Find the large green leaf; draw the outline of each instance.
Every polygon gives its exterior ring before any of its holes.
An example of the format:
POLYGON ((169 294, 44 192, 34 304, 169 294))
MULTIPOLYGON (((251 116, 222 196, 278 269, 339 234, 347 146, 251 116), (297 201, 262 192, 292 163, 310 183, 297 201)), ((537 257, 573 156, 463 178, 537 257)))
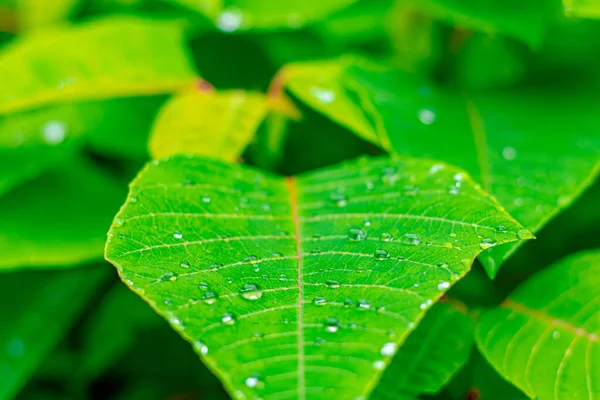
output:
POLYGON ((225 6, 221 0, 200 1, 194 0, 169 0, 205 14, 214 21, 217 28, 224 32, 233 32, 239 30, 258 29, 262 30, 280 28, 297 29, 308 23, 316 21, 357 1, 358 0, 291 0, 274 2, 270 0, 229 0, 225 6))
POLYGON ((66 332, 97 288, 104 282, 110 271, 105 263, 100 266, 94 266, 67 271, 41 272, 27 271, 2 275, 0 282, 0 319, 2 326, 0 333, 0 398, 6 400, 13 398, 34 372, 39 365, 66 332))
POLYGON ((106 230, 122 199, 123 194, 120 187, 103 172, 83 160, 74 165, 61 165, 38 178, 13 190, 0 199, 0 271, 28 267, 41 267, 70 266, 102 258, 106 230))
POLYGON ((532 237, 459 169, 430 161, 407 158, 361 159, 294 178, 282 179, 247 167, 188 157, 178 157, 150 163, 132 184, 128 200, 115 219, 107 241, 106 256, 117 267, 123 280, 190 342, 235 398, 259 396, 266 399, 285 398, 349 399, 368 394, 397 348, 427 310, 455 281, 465 274, 479 251, 497 244, 532 237))
POLYGON ((423 320, 398 351, 370 398, 374 400, 415 400, 422 394, 434 394, 440 391, 455 373, 468 361, 473 341, 474 322, 470 317, 447 303, 438 303, 426 314, 423 320))
POLYGON ((195 91, 174 97, 161 110, 154 125, 149 145, 151 155, 157 159, 179 154, 186 154, 197 155, 229 161, 235 161, 242 153, 255 134, 267 111, 267 104, 266 97, 259 93, 239 91, 219 92, 212 91, 205 93, 195 91))
POLYGON ((75 26, 50 29, 23 36, 2 49, 0 56, 0 75, 3 89, 0 95, 0 114, 66 101, 73 101, 166 93, 193 86, 197 79, 197 75, 183 45, 182 29, 175 23, 149 21, 132 17, 115 17, 110 19, 98 20, 75 26))
MULTIPOLYGON (((598 131, 597 95, 599 91, 579 86, 569 89, 558 87, 550 91, 546 86, 496 92, 492 94, 462 93, 441 88, 419 77, 376 67, 366 62, 350 59, 339 62, 317 62, 292 65, 284 70, 289 89, 306 103, 365 138, 389 150, 414 156, 435 158, 462 167, 480 182, 485 190, 494 195, 519 222, 532 231, 538 231, 554 216, 569 205, 595 178, 600 167, 600 135, 598 131)), ((520 246, 519 242, 487 251, 481 259, 490 275, 495 275, 501 263, 520 246)))
POLYGON ((570 16, 582 17, 591 18, 600 18, 600 3, 596 0, 563 0, 563 4, 565 13, 570 16))
POLYGON ((543 400, 564 400, 592 399, 600 396, 600 312, 598 290, 600 286, 600 251, 596 250, 576 254, 561 261, 529 279, 514 292, 498 307, 483 314, 477 328, 476 337, 478 346, 486 358, 501 374, 531 397, 543 400))
POLYGON ((557 5, 555 0, 531 0, 527 1, 515 0, 488 0, 484 2, 477 0, 416 0, 415 4, 425 11, 445 21, 462 28, 479 30, 493 34, 501 34, 521 40, 534 47, 541 46, 546 26, 555 14, 557 5))

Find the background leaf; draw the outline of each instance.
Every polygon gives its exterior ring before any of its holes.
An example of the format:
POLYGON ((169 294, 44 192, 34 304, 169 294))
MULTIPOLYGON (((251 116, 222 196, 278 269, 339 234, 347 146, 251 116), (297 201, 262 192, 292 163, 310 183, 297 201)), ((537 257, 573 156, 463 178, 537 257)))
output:
POLYGON ((298 397, 341 398, 368 394, 398 346, 430 307, 454 281, 467 272, 475 256, 483 249, 505 242, 532 237, 458 169, 429 161, 412 159, 362 159, 284 181, 247 167, 178 157, 151 163, 134 182, 126 204, 116 218, 110 233, 105 257, 116 265, 123 280, 188 340, 234 396, 274 396, 283 393, 298 397), (457 181, 461 189, 455 194, 448 193, 448 186, 456 187, 457 181), (461 212, 467 204, 471 213, 461 212))
POLYGON ((56 23, 62 22, 72 15, 81 2, 81 0, 54 0, 50 2, 43 0, 17 0, 18 13, 19 17, 19 22, 22 28, 27 29, 38 28, 56 23))
POLYGON ((105 233, 124 195, 116 181, 109 177, 104 172, 81 160, 77 171, 63 164, 39 178, 16 189, 0 198, 0 250, 3 255, 0 259, 0 271, 29 267, 46 267, 69 266, 101 259, 105 240, 105 233), (42 208, 39 201, 40 192, 44 194, 42 208))
POLYGON ((570 16, 582 17, 591 18, 600 18, 600 3, 596 0, 563 0, 563 4, 564 8, 566 14, 570 16))
POLYGON ((91 296, 105 280, 110 270, 104 265, 57 272, 35 272, 29 271, 2 275, 0 282, 0 318, 3 322, 3 327, 0 331, 0 345, 3 350, 0 354, 0 399, 11 399, 27 381, 41 362, 66 332, 79 313, 83 310, 91 296))
POLYGON ((121 17, 90 22, 77 26, 57 28, 24 36, 2 49, 0 56, 0 74, 5 89, 0 95, 0 114, 8 113, 59 102, 166 93, 193 86, 198 78, 182 45, 182 31, 176 24, 167 22, 159 23, 132 17, 121 17))
MULTIPOLYGON (((445 89, 419 77, 392 70, 384 70, 367 63, 346 59, 341 62, 323 62, 291 65, 284 70, 290 90, 303 101, 338 122, 345 125, 364 138, 392 151, 418 157, 430 157, 460 166, 470 172, 482 185, 484 189, 495 195, 511 214, 526 227, 537 232, 553 217, 572 202, 596 177, 599 169, 600 137, 597 133, 596 100, 596 86, 572 85, 569 89, 557 87, 549 94, 546 86, 536 86, 487 95, 480 93, 467 94, 445 89)), ((490 275, 494 276, 503 261, 520 246, 519 242, 487 251, 481 259, 490 275)))
POLYGON ((437 394, 451 378, 468 360, 473 341, 474 322, 466 314, 447 303, 438 303, 428 311, 424 318, 399 349, 370 398, 374 400, 392 399, 396 400, 409 399, 417 399, 422 394, 437 394))
POLYGON ((236 161, 254 136, 267 111, 266 97, 258 93, 238 91, 224 92, 211 91, 206 93, 196 91, 180 95, 171 99, 160 112, 154 125, 149 145, 152 156, 157 159, 178 154, 197 155, 229 161, 236 161))
POLYGON ((597 362, 600 354, 600 311, 598 307, 598 288, 600 277, 600 252, 596 250, 577 254, 565 259, 534 276, 521 286, 499 307, 483 314, 477 328, 477 344, 486 358, 501 374, 531 397, 541 399, 591 399, 599 395, 600 367, 597 362))

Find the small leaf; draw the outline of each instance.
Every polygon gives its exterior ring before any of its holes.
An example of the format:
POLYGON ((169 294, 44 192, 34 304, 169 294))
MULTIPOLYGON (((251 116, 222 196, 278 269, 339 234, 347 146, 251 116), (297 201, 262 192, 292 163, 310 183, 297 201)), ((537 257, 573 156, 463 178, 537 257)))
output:
POLYGON ((600 18, 600 2, 597 0, 563 0, 563 5, 565 14, 569 16, 577 17, 590 18, 600 18))
POLYGON ((377 360, 387 362, 424 313, 455 281, 466 273, 485 242, 499 243, 518 240, 521 228, 465 174, 460 194, 449 194, 447 188, 461 171, 448 165, 436 174, 431 173, 434 162, 409 158, 361 159, 285 180, 248 167, 188 157, 178 157, 150 163, 132 183, 128 201, 117 216, 109 234, 105 257, 117 266, 122 279, 188 340, 235 397, 268 397, 284 391, 291 398, 350 398, 368 394, 382 371, 372 367, 377 360))
POLYGON ((0 319, 2 327, 0 331, 0 393, 1 399, 10 399, 15 396, 45 358, 68 330, 93 294, 107 278, 109 271, 104 264, 100 266, 92 266, 65 271, 27 271, 2 275, 0 281, 0 319))
POLYGON ((579 253, 565 259, 532 277, 511 294, 498 308, 485 312, 478 324, 476 335, 477 345, 486 358, 504 377, 531 397, 542 400, 579 399, 592 399, 600 396, 600 366, 597 362, 600 358, 600 310, 598 306, 598 288, 600 284, 600 250, 579 253))
POLYGON ((179 154, 197 155, 229 161, 236 161, 254 136, 267 111, 266 97, 258 93, 238 91, 222 92, 211 91, 206 93, 196 91, 177 96, 168 101, 160 112, 154 125, 149 145, 152 156, 157 159, 179 154))
POLYGON ((75 26, 56 28, 26 35, 3 48, 0 54, 0 78, 3 88, 0 94, 0 114, 4 114, 60 102, 167 93, 193 86, 197 79, 192 63, 184 48, 181 29, 174 23, 148 21, 132 17, 115 17, 110 19, 98 20, 75 26))
POLYGON ((95 260, 101 259, 105 240, 105 232, 122 198, 122 192, 115 182, 98 169, 81 160, 76 169, 64 165, 56 168, 39 178, 19 187, 0 198, 0 271, 29 267, 42 267, 71 266, 95 260))
MULTIPOLYGON (((364 61, 346 58, 340 62, 317 62, 291 65, 284 70, 289 89, 304 102, 355 132, 360 136, 388 150, 417 157, 435 158, 462 167, 480 182, 485 190, 498 198, 509 213, 530 230, 537 232, 551 219, 575 200, 594 180, 600 169, 600 139, 596 127, 600 121, 596 112, 598 91, 593 86, 583 87, 579 86, 566 90, 560 87, 550 92, 544 87, 499 92, 492 95, 462 93, 438 87, 420 77, 378 67, 364 61)), ((489 275, 494 277, 503 261, 517 250, 521 241, 487 251, 481 258, 489 275)))
POLYGON ((414 332, 410 334, 394 358, 370 397, 373 400, 384 400, 417 399, 422 394, 437 394, 457 371, 468 361, 473 341, 474 322, 467 315, 446 303, 438 303, 427 313, 414 332))

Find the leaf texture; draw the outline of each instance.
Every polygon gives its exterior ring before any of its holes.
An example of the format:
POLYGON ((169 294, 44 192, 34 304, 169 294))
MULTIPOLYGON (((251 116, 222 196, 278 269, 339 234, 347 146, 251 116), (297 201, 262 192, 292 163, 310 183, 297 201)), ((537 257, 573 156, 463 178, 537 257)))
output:
MULTIPOLYGON (((322 62, 291 65, 284 70, 288 88, 303 101, 366 139, 390 151, 421 157, 435 158, 464 168, 490 193, 498 198, 510 214, 528 229, 537 232, 560 211, 570 205, 595 179, 600 168, 600 138, 597 127, 600 120, 596 111, 598 89, 593 86, 577 87, 570 91, 558 87, 549 92, 548 87, 496 92, 492 95, 461 93, 440 88, 419 77, 378 67, 363 61, 347 58, 341 62, 322 62)), ((502 262, 517 250, 521 243, 517 242, 512 245, 491 249, 480 257, 491 277, 496 274, 502 262)))
POLYGON ((474 322, 471 318, 448 303, 440 303, 431 308, 415 330, 410 335, 401 347, 370 397, 371 400, 413 400, 418 399, 421 394, 437 394, 451 378, 457 372, 467 363, 473 343, 474 322))
POLYGON ((265 96, 259 93, 245 92, 241 91, 219 92, 212 91, 205 93, 197 91, 177 96, 168 101, 160 112, 154 125, 149 145, 152 157, 158 159, 178 154, 189 154, 230 161, 236 161, 254 136, 267 111, 267 105, 265 96))
POLYGON ((117 266, 122 279, 190 342, 208 365, 220 377, 234 398, 295 399, 350 399, 368 395, 398 347, 428 309, 456 280, 467 272, 479 251, 496 244, 532 237, 459 169, 430 161, 407 158, 361 159, 293 178, 281 179, 247 167, 188 157, 178 157, 150 163, 132 184, 128 200, 113 222, 106 248, 106 258, 117 266), (448 186, 460 188, 458 192, 449 195, 448 186))
POLYGON ((175 23, 149 21, 132 17, 117 17, 105 20, 98 20, 75 26, 56 28, 26 35, 4 47, 0 53, 0 80, 2 87, 0 94, 0 115, 61 102, 168 93, 193 86, 197 79, 197 74, 183 44, 181 28, 175 23))
POLYGON ((600 251, 594 250, 576 254, 561 261, 529 279, 514 292, 497 308, 483 314, 477 328, 476 337, 478 347, 490 363, 507 379, 531 397, 543 400, 578 400, 599 398, 600 394, 600 312, 598 290, 600 283, 600 251))

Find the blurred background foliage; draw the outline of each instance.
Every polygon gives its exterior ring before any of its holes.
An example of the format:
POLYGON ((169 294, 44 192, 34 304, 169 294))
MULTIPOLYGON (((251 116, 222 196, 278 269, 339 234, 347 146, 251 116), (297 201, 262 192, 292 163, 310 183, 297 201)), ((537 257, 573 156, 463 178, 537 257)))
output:
MULTIPOLYGON (((291 62, 330 59, 345 55, 359 55, 424 76, 450 88, 486 93, 538 83, 568 83, 599 75, 600 53, 600 6, 590 1, 567 0, 564 6, 555 0, 288 0, 0 0, 0 265, 0 399, 224 399, 228 396, 183 340, 140 299, 118 282, 114 269, 102 260, 106 231, 124 199, 128 183, 147 159, 159 154, 169 142, 168 129, 174 122, 181 131, 217 127, 235 136, 234 142, 218 142, 218 135, 207 137, 221 153, 236 148, 227 158, 234 160, 244 147, 243 161, 280 174, 293 174, 364 154, 378 154, 383 151, 299 102, 294 105, 282 94, 280 69, 291 62), (59 87, 40 87, 40 80, 61 77, 61 67, 78 62, 89 68, 90 86, 85 92, 70 92, 63 75, 59 87), (179 121, 175 112, 182 107, 206 111, 195 119, 179 121), (222 128, 219 119, 225 111, 234 124, 222 128), (207 95, 217 98, 208 109, 200 107, 207 95), (103 33, 99 37, 88 36, 90 23, 103 33), (172 71, 173 59, 182 58, 180 70, 172 71), (121 80, 112 77, 126 70, 121 80)), ((534 272, 572 252, 600 246, 600 187, 596 184, 507 262, 494 282, 478 266, 451 290, 449 297, 467 306, 474 318, 481 307, 497 304, 534 272)), ((474 348, 469 363, 436 398, 461 399, 517 399, 525 396, 497 375, 474 348)))

